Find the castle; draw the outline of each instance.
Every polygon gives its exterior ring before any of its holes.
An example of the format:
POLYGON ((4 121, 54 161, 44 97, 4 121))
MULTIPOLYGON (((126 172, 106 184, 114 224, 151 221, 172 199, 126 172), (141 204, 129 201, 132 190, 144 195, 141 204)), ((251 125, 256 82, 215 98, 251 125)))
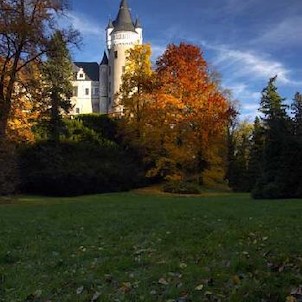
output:
POLYGON ((135 44, 143 44, 142 27, 138 19, 133 22, 127 0, 121 0, 120 7, 116 18, 113 22, 110 18, 106 31, 106 46, 107 50, 104 53, 103 58, 100 64, 96 62, 74 62, 73 65, 74 78, 73 83, 73 93, 72 102, 74 106, 72 114, 77 114, 98 113, 105 114, 118 113, 123 110, 117 106, 115 95, 119 91, 122 80, 122 75, 125 69, 126 57, 126 51, 133 47, 135 44))

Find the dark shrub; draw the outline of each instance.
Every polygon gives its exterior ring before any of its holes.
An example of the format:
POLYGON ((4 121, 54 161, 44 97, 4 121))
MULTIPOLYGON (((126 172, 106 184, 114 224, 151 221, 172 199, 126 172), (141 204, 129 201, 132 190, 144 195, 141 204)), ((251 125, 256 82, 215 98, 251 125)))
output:
POLYGON ((54 144, 47 142, 41 142, 32 146, 28 146, 20 151, 20 165, 21 184, 20 189, 25 193, 59 196, 67 196, 98 193, 128 190, 141 184, 143 174, 135 160, 116 146, 104 146, 87 142, 65 142, 58 144, 54 144))
POLYGON ((117 120, 106 115, 94 114, 84 114, 82 115, 78 115, 75 119, 82 122, 84 126, 94 131, 99 135, 102 137, 111 141, 116 141, 117 139, 117 120))
POLYGON ((14 145, 8 142, 0 142, 0 195, 10 195, 16 193, 17 185, 19 180, 18 177, 18 172, 17 157, 16 150, 14 145))
POLYGON ((199 186, 197 184, 188 182, 180 181, 170 181, 166 183, 165 183, 162 188, 164 192, 170 193, 183 194, 197 194, 201 193, 199 186))

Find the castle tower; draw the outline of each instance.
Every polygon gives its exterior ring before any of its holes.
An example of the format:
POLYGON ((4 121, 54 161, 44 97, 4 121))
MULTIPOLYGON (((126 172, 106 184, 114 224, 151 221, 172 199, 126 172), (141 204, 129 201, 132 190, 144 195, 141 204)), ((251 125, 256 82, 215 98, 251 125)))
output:
POLYGON ((103 58, 100 64, 99 69, 99 88, 100 104, 99 108, 101 113, 107 113, 108 111, 108 62, 109 64, 108 59, 106 52, 104 52, 103 58))
MULTIPOLYGON (((115 20, 113 21, 110 20, 106 29, 106 39, 108 54, 108 86, 107 113, 122 112, 122 108, 116 105, 118 102, 116 95, 119 91, 122 80, 122 75, 125 69, 126 57, 127 56, 126 51, 134 46, 135 44, 143 44, 142 27, 138 19, 134 23, 128 6, 127 0, 121 0, 119 11, 115 20)), ((100 68, 105 75, 105 67, 100 67, 100 68)))

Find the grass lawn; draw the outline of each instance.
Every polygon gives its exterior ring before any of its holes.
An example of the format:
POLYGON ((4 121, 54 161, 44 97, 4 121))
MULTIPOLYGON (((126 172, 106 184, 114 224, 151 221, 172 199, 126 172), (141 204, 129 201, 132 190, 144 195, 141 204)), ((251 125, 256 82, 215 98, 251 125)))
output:
POLYGON ((147 301, 181 302, 192 301, 226 301, 255 302, 302 301, 302 281, 302 200, 254 201, 246 194, 214 194, 202 197, 184 197, 133 193, 99 195, 71 198, 20 197, 17 201, 0 200, 0 301, 10 302, 19 301, 63 302, 90 301, 147 301))

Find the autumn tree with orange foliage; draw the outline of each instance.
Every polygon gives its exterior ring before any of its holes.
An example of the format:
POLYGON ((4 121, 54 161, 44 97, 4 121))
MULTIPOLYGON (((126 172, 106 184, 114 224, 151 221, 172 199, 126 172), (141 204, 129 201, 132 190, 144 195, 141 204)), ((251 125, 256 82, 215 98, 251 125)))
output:
MULTIPOLYGON (((63 0, 1 0, 0 3, 0 194, 12 192, 14 175, 15 163, 9 164, 7 163, 15 161, 14 146, 8 146, 8 142, 10 138, 14 139, 20 134, 28 136, 27 129, 22 129, 21 125, 24 121, 23 117, 28 111, 28 106, 30 107, 26 93, 21 98, 19 94, 29 90, 31 84, 28 78, 24 81, 23 75, 34 66, 39 66, 43 56, 49 48, 50 36, 58 27, 56 20, 58 14, 64 11, 67 1, 63 0)), ((69 41, 76 41, 77 37, 77 33, 72 30, 62 31, 69 41)))
POLYGON ((218 87, 209 77, 207 62, 203 59, 201 51, 197 46, 182 43, 178 45, 170 44, 162 56, 158 59, 156 72, 159 84, 157 102, 160 124, 166 124, 167 134, 162 135, 160 142, 163 148, 162 152, 164 156, 159 155, 155 162, 155 173, 169 171, 166 177, 174 179, 186 179, 196 177, 200 183, 206 178, 208 180, 212 179, 216 181, 223 179, 224 169, 224 144, 225 129, 229 115, 229 106, 228 102, 218 87))
MULTIPOLYGON (((147 96, 142 94, 141 97, 144 101, 144 118, 140 128, 140 134, 143 138, 144 159, 149 169, 147 175, 152 177, 159 176, 169 180, 183 180, 194 179, 201 183, 203 179, 221 182, 224 176, 225 146, 225 140, 226 126, 230 115, 229 104, 226 98, 217 85, 211 79, 206 61, 203 59, 201 51, 197 46, 182 43, 178 45, 170 44, 164 53, 157 61, 152 90, 147 96)), ((146 77, 143 81, 150 82, 150 77, 146 77)), ((126 113, 129 107, 124 102, 126 113)), ((129 121, 130 117, 126 114, 125 118, 129 121)))
POLYGON ((24 143, 32 143, 35 139, 34 134, 32 130, 33 126, 37 123, 38 119, 41 115, 41 106, 43 106, 41 85, 42 86, 40 74, 38 66, 33 62, 20 71, 18 77, 18 81, 12 95, 11 102, 11 108, 8 120, 6 135, 9 141, 17 144, 24 143))
MULTIPOLYGON (((1 0, 0 3, 0 94, 0 141, 6 140, 8 122, 11 112, 13 99, 16 89, 20 89, 20 82, 22 86, 22 72, 32 63, 38 64, 50 45, 49 45, 51 33, 58 28, 55 19, 58 13, 63 12, 67 1, 63 0, 18 0, 14 1, 6 0, 1 0)), ((69 41, 76 41, 78 34, 74 31, 70 30, 63 33, 69 41)))

